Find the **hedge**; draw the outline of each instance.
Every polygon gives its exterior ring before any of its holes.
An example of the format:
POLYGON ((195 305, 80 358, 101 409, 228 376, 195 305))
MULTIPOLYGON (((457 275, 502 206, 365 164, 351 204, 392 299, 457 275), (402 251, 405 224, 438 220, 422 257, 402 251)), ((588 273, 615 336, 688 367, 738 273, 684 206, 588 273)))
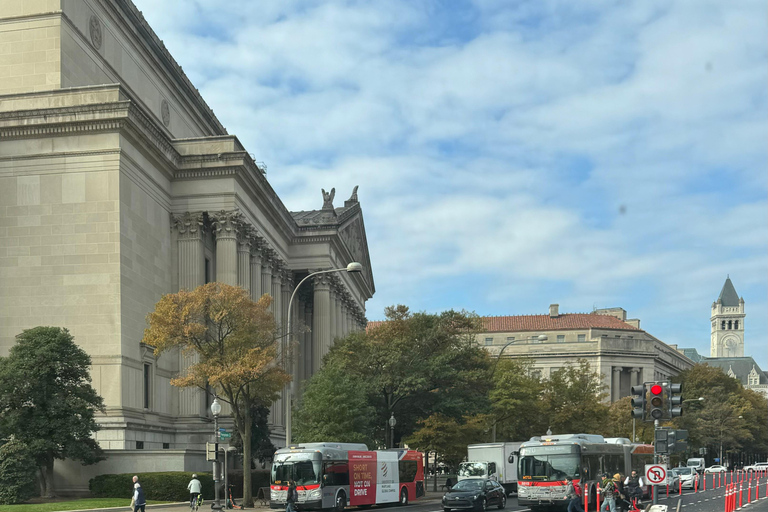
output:
MULTIPOLYGON (((137 473, 145 494, 146 499, 160 501, 189 501, 189 493, 187 486, 192 476, 193 472, 156 472, 154 473, 137 473)), ((135 474, 110 474, 100 475, 90 480, 89 487, 92 497, 105 498, 119 498, 130 497, 133 492, 132 478, 135 474)), ((268 487, 270 483, 270 470, 252 470, 252 496, 257 497, 259 487, 268 487)), ((236 498, 242 498, 243 470, 230 470, 227 478, 232 489, 232 495, 236 498)), ((204 499, 211 501, 214 497, 214 483, 211 473, 203 473, 197 472, 198 477, 202 485, 202 492, 204 499)))
MULTIPOLYGON (((188 501, 190 496, 187 486, 192 477, 193 472, 156 472, 152 473, 136 473, 143 488, 146 500, 167 501, 188 501)), ((105 498, 130 498, 133 493, 133 487, 132 478, 135 474, 108 474, 96 476, 88 482, 92 497, 105 498)), ((214 484, 211 473, 202 473, 198 472, 197 475, 202 485, 202 494, 206 500, 213 499, 214 493, 214 484)))

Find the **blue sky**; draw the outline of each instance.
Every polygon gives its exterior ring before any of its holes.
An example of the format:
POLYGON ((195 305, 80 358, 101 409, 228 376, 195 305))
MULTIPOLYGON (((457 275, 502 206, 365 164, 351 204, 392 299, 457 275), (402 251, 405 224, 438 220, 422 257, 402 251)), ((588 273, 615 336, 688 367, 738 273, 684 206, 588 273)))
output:
POLYGON ((764 1, 687 1, 421 0, 374 2, 339 1, 133 0, 221 120, 268 169, 268 179, 290 210, 318 209, 322 204, 321 188, 336 188, 337 206, 359 185, 377 293, 368 303, 368 319, 382 319, 384 306, 401 303, 417 310, 467 309, 482 315, 544 314, 550 303, 559 303, 561 312, 589 312, 595 307, 623 307, 645 330, 664 341, 709 353, 709 310, 728 274, 746 303, 746 351, 768 370, 768 97, 767 7, 764 1))

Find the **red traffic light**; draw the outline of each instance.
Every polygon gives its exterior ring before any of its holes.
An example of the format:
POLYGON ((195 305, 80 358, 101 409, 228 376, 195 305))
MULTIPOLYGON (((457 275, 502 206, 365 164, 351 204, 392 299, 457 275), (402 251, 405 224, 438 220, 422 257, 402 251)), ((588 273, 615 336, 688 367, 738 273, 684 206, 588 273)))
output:
POLYGON ((661 395, 663 390, 662 386, 657 384, 653 384, 655 385, 652 385, 650 391, 652 395, 661 395))

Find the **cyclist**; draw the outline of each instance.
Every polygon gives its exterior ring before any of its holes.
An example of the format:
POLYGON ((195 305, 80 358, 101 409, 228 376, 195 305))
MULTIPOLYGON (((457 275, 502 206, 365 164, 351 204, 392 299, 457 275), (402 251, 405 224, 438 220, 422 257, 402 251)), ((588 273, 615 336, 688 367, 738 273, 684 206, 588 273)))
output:
POLYGON ((194 510, 197 504, 198 498, 201 492, 201 482, 197 479, 197 475, 193 473, 191 481, 188 484, 188 489, 190 493, 190 509, 194 510))

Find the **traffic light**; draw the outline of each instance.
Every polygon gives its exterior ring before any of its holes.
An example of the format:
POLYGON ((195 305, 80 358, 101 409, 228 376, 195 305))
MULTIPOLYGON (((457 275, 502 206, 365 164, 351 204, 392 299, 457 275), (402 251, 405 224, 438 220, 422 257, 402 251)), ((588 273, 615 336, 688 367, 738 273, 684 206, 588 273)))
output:
POLYGON ((645 386, 641 385, 637 386, 631 386, 631 392, 632 396, 631 400, 632 410, 632 418, 637 419, 646 420, 645 400, 646 394, 645 386))
POLYGON ((683 402, 681 394, 682 390, 682 384, 668 384, 669 394, 668 402, 669 406, 669 417, 671 418, 678 417, 682 415, 682 402, 683 402))
POLYGON ((665 454, 669 453, 668 438, 670 431, 665 429, 656 429, 654 439, 654 450, 656 454, 665 454))
POLYGON ((659 420, 665 418, 664 401, 664 386, 659 382, 653 382, 645 384, 650 394, 649 404, 648 417, 651 420, 659 420))
POLYGON ((206 442, 206 461, 212 461, 216 460, 216 456, 215 445, 214 443, 206 442))
POLYGON ((683 452, 687 451, 688 447, 687 439, 688 437, 688 430, 676 430, 676 438, 675 447, 674 451, 679 452, 683 452))
POLYGON ((674 453, 675 451, 677 439, 677 431, 673 430, 669 430, 667 433, 667 453, 674 453))

